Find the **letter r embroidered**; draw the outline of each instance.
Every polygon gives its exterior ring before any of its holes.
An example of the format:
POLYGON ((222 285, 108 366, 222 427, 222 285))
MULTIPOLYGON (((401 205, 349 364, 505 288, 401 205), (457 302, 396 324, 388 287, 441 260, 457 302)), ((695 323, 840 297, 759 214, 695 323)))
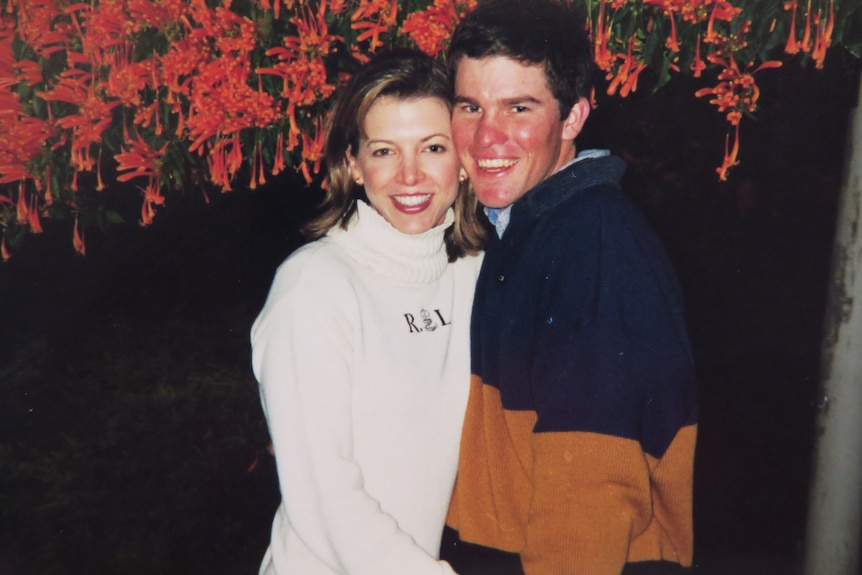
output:
POLYGON ((409 333, 418 332, 416 333, 421 333, 422 329, 415 325, 415 317, 409 313, 405 313, 404 316, 408 324, 409 329, 409 333))

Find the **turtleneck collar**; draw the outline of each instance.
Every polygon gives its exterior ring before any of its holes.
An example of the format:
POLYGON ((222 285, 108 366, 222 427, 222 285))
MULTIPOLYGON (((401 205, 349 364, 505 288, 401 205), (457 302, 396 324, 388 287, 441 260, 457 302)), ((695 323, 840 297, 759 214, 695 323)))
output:
POLYGON ((363 201, 358 201, 356 211, 349 222, 347 230, 337 227, 328 232, 327 237, 334 243, 339 245, 350 257, 361 265, 394 281, 406 283, 427 283, 438 279, 444 272, 448 263, 448 258, 444 242, 444 231, 454 223, 454 211, 450 208, 447 212, 443 223, 420 234, 405 234, 397 230, 375 210, 363 201))

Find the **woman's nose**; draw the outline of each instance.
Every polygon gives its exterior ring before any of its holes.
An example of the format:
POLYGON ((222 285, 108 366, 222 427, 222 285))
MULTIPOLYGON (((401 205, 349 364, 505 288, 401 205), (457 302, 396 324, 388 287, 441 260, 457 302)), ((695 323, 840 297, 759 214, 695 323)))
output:
POLYGON ((421 167, 417 158, 412 155, 405 154, 402 158, 399 171, 402 182, 406 185, 414 185, 422 179, 423 175, 421 167))

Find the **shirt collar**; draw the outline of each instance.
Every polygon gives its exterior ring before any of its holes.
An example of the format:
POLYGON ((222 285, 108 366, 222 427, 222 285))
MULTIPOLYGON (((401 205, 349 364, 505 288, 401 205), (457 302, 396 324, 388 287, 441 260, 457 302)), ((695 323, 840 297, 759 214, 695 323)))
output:
MULTIPOLYGON (((512 204, 504 208, 493 208, 485 207, 484 211, 490 222, 494 226, 498 237, 501 238, 509 224, 510 220, 512 204)), ((603 149, 588 149, 579 153, 571 160, 554 172, 555 173, 559 172, 580 161, 585 159, 605 157, 610 154, 609 150, 603 149)))

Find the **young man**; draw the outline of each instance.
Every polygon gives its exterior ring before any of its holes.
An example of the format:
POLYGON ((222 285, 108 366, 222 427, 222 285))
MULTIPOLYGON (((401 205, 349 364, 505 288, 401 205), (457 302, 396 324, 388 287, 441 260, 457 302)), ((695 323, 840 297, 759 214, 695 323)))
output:
MULTIPOLYGON (((466 18, 453 35, 448 57, 454 82, 453 138, 462 163, 497 233, 487 248, 473 309, 471 343, 473 378, 463 434, 458 478, 448 521, 461 537, 453 548, 492 553, 496 559, 479 559, 477 573, 510 573, 496 558, 509 558, 528 575, 676 574, 688 572, 692 559, 692 473, 696 431, 694 371, 678 287, 658 239, 619 188, 625 162, 602 151, 575 152, 575 139, 589 116, 592 62, 583 19, 555 0, 487 0, 466 18)), ((471 574, 470 564, 447 552, 459 573, 471 574)))

